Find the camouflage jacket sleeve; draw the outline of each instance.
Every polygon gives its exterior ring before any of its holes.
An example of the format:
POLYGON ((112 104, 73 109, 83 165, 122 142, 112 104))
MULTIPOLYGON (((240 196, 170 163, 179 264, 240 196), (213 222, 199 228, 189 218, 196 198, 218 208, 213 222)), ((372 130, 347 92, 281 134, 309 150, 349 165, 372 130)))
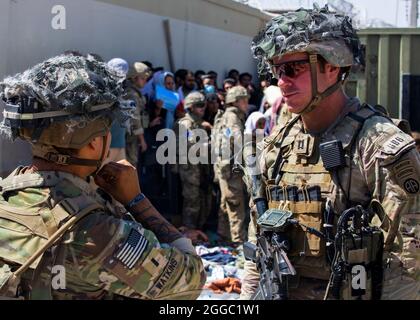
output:
POLYGON ((230 149, 232 153, 239 162, 241 160, 236 157, 238 157, 243 146, 244 138, 244 125, 237 115, 236 113, 230 112, 226 112, 226 125, 224 135, 229 141, 230 149))
POLYGON ((404 242, 416 241, 418 246, 419 227, 412 229, 406 225, 419 225, 419 201, 420 193, 419 189, 420 181, 420 157, 415 148, 413 139, 395 126, 388 119, 376 116, 367 120, 361 133, 358 147, 362 172, 364 172, 367 185, 371 194, 380 201, 389 219, 389 226, 385 241, 385 250, 391 250, 400 229, 404 242), (414 230, 417 228, 417 235, 414 230))
POLYGON ((134 91, 136 89, 130 88, 129 88, 127 93, 125 97, 124 98, 128 100, 133 100, 136 105, 136 107, 134 111, 134 116, 135 117, 130 120, 130 134, 133 135, 137 135, 142 134, 144 133, 144 129, 142 125, 141 116, 141 109, 144 108, 143 103, 138 94, 134 91))
POLYGON ((184 139, 186 140, 188 149, 195 143, 195 138, 193 134, 193 129, 195 129, 193 125, 192 121, 186 118, 184 118, 179 121, 176 129, 178 130, 176 131, 177 137, 177 145, 179 145, 179 139, 184 139))
POLYGON ((145 299, 196 299, 200 293, 205 281, 205 274, 200 257, 190 251, 186 252, 165 244, 160 244, 153 233, 143 228, 140 224, 133 221, 119 219, 99 212, 90 215, 78 224, 71 242, 67 244, 70 253, 67 257, 68 264, 78 266, 77 277, 80 282, 80 286, 92 285, 112 293, 132 298, 145 299))
POLYGON ((237 115, 235 114, 237 113, 230 112, 226 112, 226 128, 230 130, 230 134, 231 136, 240 137, 243 135, 244 129, 244 125, 237 115))

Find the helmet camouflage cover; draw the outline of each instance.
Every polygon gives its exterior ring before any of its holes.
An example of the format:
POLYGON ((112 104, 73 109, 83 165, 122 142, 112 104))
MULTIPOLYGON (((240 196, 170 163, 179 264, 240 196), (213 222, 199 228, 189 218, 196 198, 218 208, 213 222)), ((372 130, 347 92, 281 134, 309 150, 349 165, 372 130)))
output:
POLYGON ((237 101, 241 98, 249 98, 249 95, 247 91, 244 87, 240 86, 236 86, 229 89, 226 95, 225 102, 227 104, 231 104, 237 101))
POLYGON ((106 134, 113 120, 119 121, 121 123, 131 117, 133 107, 130 101, 119 100, 124 91, 123 84, 124 78, 109 68, 105 63, 98 61, 91 57, 61 55, 47 60, 23 72, 12 77, 7 77, 0 85, 0 98, 5 103, 4 118, 0 126, 0 133, 14 140, 18 137, 29 141, 34 145, 41 145, 75 149, 79 149, 91 141, 94 137, 106 134))
POLYGON ((134 64, 130 66, 127 76, 127 78, 131 79, 137 77, 135 76, 139 76, 145 79, 149 78, 150 77, 152 72, 151 71, 149 67, 145 64, 140 62, 135 62, 134 64))
POLYGON ((271 59, 276 56, 282 56, 289 53, 300 52, 305 52, 319 54, 328 62, 333 65, 339 67, 349 67, 353 65, 362 63, 362 53, 359 39, 352 25, 351 18, 329 11, 327 5, 321 9, 314 4, 314 9, 300 9, 294 12, 290 12, 274 17, 258 35, 253 39, 251 47, 254 56, 258 61, 258 71, 262 76, 271 73, 270 66, 271 59))
POLYGON ((188 109, 193 106, 202 104, 201 105, 206 103, 206 97, 201 93, 197 91, 193 92, 192 92, 187 95, 184 101, 185 108, 188 109))

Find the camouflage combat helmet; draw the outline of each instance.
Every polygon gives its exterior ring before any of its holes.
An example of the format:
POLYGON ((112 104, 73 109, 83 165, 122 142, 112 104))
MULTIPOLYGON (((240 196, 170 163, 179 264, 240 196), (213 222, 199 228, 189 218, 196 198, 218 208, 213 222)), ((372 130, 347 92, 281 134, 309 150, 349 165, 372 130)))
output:
POLYGON ((185 109, 188 109, 195 105, 202 105, 206 103, 206 99, 204 95, 201 93, 197 91, 196 91, 188 94, 185 99, 184 102, 185 109))
POLYGON ((237 101, 241 98, 249 98, 249 95, 247 91, 244 87, 240 86, 235 86, 228 90, 227 94, 226 95, 225 102, 227 105, 232 104, 237 101))
POLYGON ((123 86, 123 77, 109 68, 106 64, 91 57, 62 55, 47 60, 22 73, 5 79, 0 84, 0 99, 5 102, 4 118, 0 126, 0 132, 13 140, 19 138, 29 141, 32 145, 33 155, 62 165, 71 164, 99 167, 103 159, 95 160, 82 159, 71 156, 71 149, 79 149, 88 144, 94 137, 107 136, 113 119, 121 123, 130 118, 134 108, 130 102, 119 100, 124 91, 123 86))
POLYGON ((309 112, 324 98, 338 89, 349 73, 344 74, 342 79, 322 93, 317 91, 317 75, 316 71, 317 55, 322 56, 327 62, 336 67, 350 67, 354 65, 361 64, 363 59, 360 41, 354 29, 350 18, 336 13, 330 12, 327 5, 321 9, 315 4, 313 9, 300 9, 294 12, 289 12, 273 18, 259 34, 254 38, 251 46, 254 56, 258 61, 258 72, 262 75, 270 73, 277 77, 273 69, 272 58, 281 57, 289 53, 307 52, 311 69, 313 99, 303 112, 309 112))
POLYGON ((132 65, 131 65, 127 74, 127 78, 132 79, 136 77, 137 76, 141 77, 145 79, 149 78, 151 75, 151 71, 149 67, 145 64, 140 62, 136 62, 132 65))

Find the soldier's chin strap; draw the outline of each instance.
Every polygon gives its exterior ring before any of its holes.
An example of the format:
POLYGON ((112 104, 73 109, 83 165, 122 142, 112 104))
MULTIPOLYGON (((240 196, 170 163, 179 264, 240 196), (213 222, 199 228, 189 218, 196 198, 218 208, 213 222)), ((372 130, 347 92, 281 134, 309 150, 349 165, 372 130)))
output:
POLYGON ((311 77, 312 89, 312 99, 308 105, 298 114, 301 115, 308 113, 314 110, 314 109, 322 100, 330 95, 334 92, 341 87, 343 81, 339 80, 333 85, 328 88, 322 93, 318 92, 317 79, 317 63, 318 59, 316 54, 310 54, 309 57, 311 77))
POLYGON ((105 155, 108 139, 108 135, 102 136, 103 140, 103 144, 100 159, 96 160, 90 159, 85 159, 79 158, 69 155, 60 153, 57 149, 52 146, 33 146, 33 155, 35 156, 60 165, 70 165, 87 166, 96 167, 95 171, 92 175, 96 174, 100 169, 104 160, 105 160, 106 154, 105 155))

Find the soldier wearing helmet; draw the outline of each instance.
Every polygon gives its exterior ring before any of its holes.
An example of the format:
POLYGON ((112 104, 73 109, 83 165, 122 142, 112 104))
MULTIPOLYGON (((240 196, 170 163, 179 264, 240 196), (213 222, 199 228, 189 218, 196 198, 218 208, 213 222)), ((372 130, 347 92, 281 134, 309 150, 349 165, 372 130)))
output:
POLYGON ((235 86, 228 90, 225 100, 225 112, 220 110, 216 116, 212 133, 212 148, 216 155, 216 161, 214 167, 215 177, 219 182, 221 193, 221 201, 218 216, 218 234, 225 240, 240 243, 245 240, 244 224, 245 214, 245 208, 244 187, 241 174, 237 172, 233 172, 233 158, 237 158, 237 153, 242 147, 243 134, 245 127, 245 117, 248 107, 249 96, 247 90, 241 86, 235 86))
POLYGON ((130 66, 127 76, 127 92, 124 98, 135 102, 136 107, 133 119, 130 120, 130 124, 128 132, 126 136, 126 153, 127 159, 132 165, 137 166, 138 162, 139 145, 142 153, 147 150, 147 145, 144 136, 144 131, 149 125, 149 117, 146 111, 146 99, 142 94, 140 90, 144 87, 151 74, 150 68, 146 65, 140 62, 136 62, 130 66))
POLYGON ((0 183, 0 242, 7 245, 0 246, 0 296, 9 298, 42 299, 103 299, 127 297, 138 299, 182 298, 193 299, 199 295, 205 279, 203 266, 190 241, 160 215, 141 191, 135 168, 125 161, 104 163, 110 144, 110 128, 113 121, 124 122, 132 116, 133 106, 122 99, 124 78, 102 62, 81 56, 58 56, 45 61, 22 73, 5 79, 0 84, 0 97, 5 103, 4 118, 0 126, 0 131, 12 139, 20 138, 32 144, 33 163, 26 167, 20 166, 0 183), (90 183, 92 177, 99 188, 90 183))
MULTIPOLYGON (((322 9, 316 6, 311 10, 301 9, 274 17, 252 43, 252 50, 257 61, 260 74, 271 73, 277 80, 288 109, 294 115, 284 127, 279 127, 260 145, 261 155, 262 184, 257 196, 267 199, 268 208, 291 211, 295 220, 325 233, 323 238, 310 233, 301 224, 285 231, 291 245, 287 255, 298 273, 289 283, 289 298, 296 299, 367 299, 371 298, 394 299, 415 299, 419 297, 419 271, 418 267, 419 249, 419 235, 418 229, 420 208, 407 204, 417 203, 420 196, 420 157, 415 151, 413 139, 393 124, 391 120, 368 105, 346 95, 343 86, 351 67, 362 62, 360 42, 349 18, 329 11, 327 6, 322 9), (367 208, 377 207, 378 225, 384 237, 383 241, 369 242, 370 249, 375 248, 378 272, 374 272, 369 255, 345 257, 337 255, 339 251, 325 235, 334 234, 343 211, 357 205, 367 208), (353 292, 351 284, 350 262, 359 263, 366 265, 368 288, 363 292, 353 292), (342 281, 330 281, 339 277, 332 277, 336 261, 343 261, 347 269, 342 269, 343 275, 342 281)), ((252 260, 245 263, 246 274, 242 287, 242 299, 250 298, 258 289, 260 274, 252 260)), ((257 214, 254 208, 249 229, 249 241, 256 243, 261 234, 256 222, 257 214)), ((351 253, 367 250, 363 245, 351 253)))
POLYGON ((182 215, 183 225, 191 229, 203 229, 209 215, 210 201, 209 179, 208 154, 208 140, 205 128, 207 125, 203 119, 206 108, 206 97, 201 93, 197 91, 188 94, 184 101, 186 111, 186 115, 175 122, 174 129, 177 139, 177 153, 179 158, 178 171, 181 181, 182 186, 183 206, 182 215), (198 143, 204 148, 199 148, 194 155, 205 160, 198 163, 191 159, 191 147, 197 148, 198 143), (186 143, 186 148, 182 148, 182 143, 186 143), (199 154, 205 149, 205 154, 199 154))

